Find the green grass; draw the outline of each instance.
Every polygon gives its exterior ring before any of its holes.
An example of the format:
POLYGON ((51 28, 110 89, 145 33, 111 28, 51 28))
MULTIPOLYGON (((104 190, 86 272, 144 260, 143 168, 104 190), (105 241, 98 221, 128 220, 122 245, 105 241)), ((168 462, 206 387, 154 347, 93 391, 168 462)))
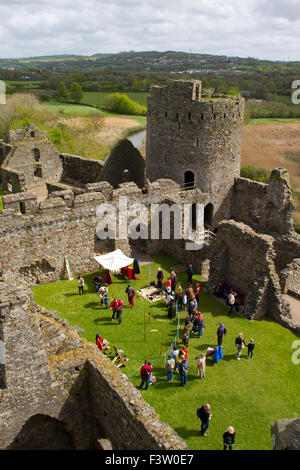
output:
MULTIPOLYGON (((114 92, 84 92, 82 102, 87 104, 96 105, 101 107, 104 106, 106 96, 113 93, 114 92)), ((126 94, 129 98, 138 103, 144 106, 148 105, 147 104, 147 99, 148 93, 146 92, 129 92, 123 91, 125 92, 119 92, 122 94, 126 94)))
POLYGON ((6 191, 0 190, 0 211, 4 210, 3 209, 3 205, 2 196, 8 194, 8 192, 6 191))
MULTIPOLYGON (((77 280, 57 282, 33 288, 36 302, 51 310, 57 310, 61 317, 65 318, 73 325, 78 325, 85 330, 83 336, 93 343, 97 332, 124 351, 129 358, 128 366, 122 369, 136 386, 140 384, 139 369, 145 359, 152 361, 154 374, 158 382, 147 391, 142 391, 142 395, 156 410, 162 420, 167 422, 187 443, 190 449, 222 449, 222 433, 231 424, 236 430, 236 450, 272 449, 270 429, 272 423, 277 419, 298 417, 300 413, 299 394, 300 380, 299 367, 291 363, 292 343, 297 337, 288 330, 269 320, 250 322, 234 314, 232 318, 227 316, 228 308, 201 290, 200 307, 205 319, 205 332, 201 338, 191 337, 188 350, 188 356, 190 364, 187 386, 183 388, 179 386, 179 377, 176 372, 172 384, 167 383, 164 368, 164 358, 159 356, 167 351, 176 333, 176 319, 168 320, 166 308, 163 302, 151 304, 145 301, 135 300, 134 310, 124 309, 121 327, 115 321, 111 322, 111 312, 101 307, 92 282, 93 272, 84 276, 86 283, 86 292, 82 297, 77 294, 77 280), (223 321, 228 331, 224 339, 224 359, 217 364, 212 364, 211 359, 207 358, 206 379, 200 380, 196 374, 195 357, 201 351, 206 351, 207 346, 216 345, 216 332, 219 321, 223 321), (256 344, 253 358, 247 361, 245 351, 240 361, 236 361, 236 350, 233 342, 240 331, 244 333, 246 342, 253 337, 256 344), (207 402, 211 404, 213 415, 207 438, 200 438, 200 423, 196 416, 196 408, 207 402), (144 316, 146 312, 151 312, 152 319, 146 321, 146 343, 144 339, 144 316)), ((131 282, 135 289, 149 285, 150 281, 155 279, 157 268, 161 266, 165 274, 170 273, 170 268, 176 261, 164 255, 156 255, 154 263, 142 267, 139 281, 131 282)), ((111 294, 126 300, 125 289, 128 283, 115 275, 112 286, 108 288, 111 294)), ((180 339, 182 335, 185 313, 181 312, 180 339)), ((186 277, 185 273, 178 278, 185 283, 186 277)), ((196 281, 201 276, 195 276, 196 281)))
POLYGON ((41 109, 43 109, 47 111, 60 112, 67 115, 77 115, 85 117, 93 113, 98 113, 104 117, 118 117, 129 118, 134 120, 138 122, 138 124, 144 127, 146 126, 146 117, 144 116, 127 115, 111 113, 95 108, 78 104, 70 103, 61 103, 54 101, 50 101, 52 102, 44 103, 39 105, 41 109))
POLYGON ((288 122, 295 123, 300 122, 300 118, 252 118, 254 119, 250 119, 246 124, 249 125, 268 124, 275 124, 290 123, 288 122))
POLYGON ((96 108, 92 108, 88 106, 84 106, 79 104, 67 103, 61 103, 54 101, 53 101, 46 103, 38 105, 43 109, 44 109, 48 111, 58 112, 62 112, 65 114, 78 114, 82 116, 86 116, 92 113, 98 113, 102 114, 102 112, 96 108))

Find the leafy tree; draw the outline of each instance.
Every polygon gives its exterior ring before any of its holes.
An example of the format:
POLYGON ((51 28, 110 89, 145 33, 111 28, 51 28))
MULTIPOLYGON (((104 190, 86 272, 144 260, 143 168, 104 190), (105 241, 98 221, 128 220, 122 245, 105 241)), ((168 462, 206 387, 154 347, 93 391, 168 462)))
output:
POLYGON ((83 98, 83 94, 81 86, 78 82, 73 82, 75 83, 72 83, 70 92, 71 96, 71 98, 76 102, 74 103, 79 103, 82 99, 83 98))
POLYGON ((39 97, 40 101, 43 102, 49 102, 50 100, 50 95, 48 94, 44 94, 46 93, 42 94, 39 97))
POLYGON ((69 99, 69 94, 66 86, 64 82, 60 82, 60 83, 55 93, 56 100, 60 102, 63 102, 69 99))
POLYGON ((77 82, 83 82, 84 80, 84 76, 82 74, 78 73, 75 73, 71 75, 71 77, 72 81, 77 82))
POLYGON ((107 96, 105 100, 105 108, 114 113, 124 114, 131 115, 146 115, 146 107, 139 104, 129 98, 126 94, 114 93, 107 96))

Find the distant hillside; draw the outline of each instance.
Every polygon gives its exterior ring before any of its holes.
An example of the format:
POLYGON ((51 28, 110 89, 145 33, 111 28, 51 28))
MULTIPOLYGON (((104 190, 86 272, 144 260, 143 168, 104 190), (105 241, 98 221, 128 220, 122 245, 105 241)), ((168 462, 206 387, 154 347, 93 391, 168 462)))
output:
POLYGON ((91 56, 75 55, 59 55, 13 59, 0 59, 0 69, 16 68, 16 70, 25 69, 36 69, 62 71, 71 71, 103 69, 113 70, 139 71, 170 72, 202 71, 215 70, 226 72, 234 70, 246 71, 250 69, 275 69, 279 67, 289 68, 300 67, 300 62, 284 62, 265 60, 261 60, 249 57, 248 58, 230 57, 223 55, 214 55, 202 53, 191 53, 176 51, 156 52, 158 51, 147 51, 139 52, 131 51, 112 54, 104 53, 98 53, 91 56))

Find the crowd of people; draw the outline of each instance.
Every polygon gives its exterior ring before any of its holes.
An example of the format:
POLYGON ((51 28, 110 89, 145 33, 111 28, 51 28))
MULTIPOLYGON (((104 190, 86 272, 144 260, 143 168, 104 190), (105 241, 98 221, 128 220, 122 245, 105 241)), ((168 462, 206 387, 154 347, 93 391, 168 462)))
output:
MULTIPOLYGON (((190 336, 196 334, 199 339, 205 331, 204 316, 199 307, 201 286, 198 282, 193 289, 192 279, 194 271, 191 263, 186 270, 187 276, 187 287, 183 288, 182 283, 177 281, 176 273, 172 271, 164 286, 163 281, 164 276, 160 267, 157 272, 157 287, 164 290, 165 298, 165 302, 168 307, 175 305, 177 310, 187 312, 183 333, 182 346, 178 348, 175 344, 168 355, 165 365, 166 375, 167 382, 172 382, 176 370, 180 378, 180 386, 184 387, 187 383, 187 377, 190 366, 188 358, 188 347, 190 336)), ((201 422, 201 436, 206 437, 208 428, 212 417, 209 404, 205 404, 197 410, 197 415, 201 422)), ((235 340, 235 345, 237 352, 237 360, 240 360, 242 350, 247 347, 248 351, 247 359, 252 358, 255 345, 253 337, 246 345, 243 333, 239 333, 235 340)), ((204 379, 206 370, 206 358, 217 349, 208 347, 206 355, 203 351, 196 358, 196 365, 197 373, 200 379, 204 379)), ((149 361, 146 360, 140 371, 141 379, 140 389, 144 386, 147 391, 151 383, 152 367, 149 361)), ((235 431, 233 427, 229 425, 224 432, 223 437, 223 450, 227 449, 232 450, 235 440, 235 431)), ((227 304, 230 308, 228 313, 230 317, 235 307, 238 312, 237 294, 232 289, 227 292, 227 304)), ((223 339, 227 332, 227 327, 220 321, 216 332, 217 340, 217 347, 221 348, 223 344, 223 339)), ((216 293, 221 288, 221 286, 217 286, 216 293)), ((168 315, 171 319, 174 315, 168 315)))
MULTIPOLYGON (((159 267, 156 275, 157 283, 157 288, 163 290, 169 318, 173 318, 179 311, 186 312, 181 346, 174 345, 168 355, 165 363, 166 379, 168 383, 173 382, 175 371, 179 375, 181 387, 185 387, 187 383, 188 372, 190 368, 188 357, 188 348, 190 337, 201 338, 205 331, 204 315, 199 309, 201 285, 197 282, 193 288, 194 269, 191 263, 186 270, 187 278, 186 287, 183 287, 182 283, 178 282, 176 272, 172 270, 164 285, 164 273, 159 267)), ((96 275, 94 282, 96 291, 100 298, 101 305, 112 310, 112 320, 116 319, 119 326, 122 322, 122 314, 124 307, 124 303, 121 299, 113 298, 110 302, 108 287, 102 284, 102 278, 96 275)), ((219 322, 216 334, 217 348, 208 347, 206 352, 201 352, 195 357, 197 374, 200 379, 204 379, 206 375, 206 359, 218 348, 222 348, 227 329, 223 323, 219 322)), ((153 374, 152 366, 149 360, 145 360, 140 370, 141 381, 138 388, 147 390, 156 380, 153 374)), ((248 348, 247 359, 253 358, 255 343, 252 337, 246 345, 243 333, 239 333, 234 340, 237 353, 236 359, 240 360, 243 349, 248 348)), ((206 437, 212 416, 210 404, 203 404, 197 411, 197 415, 201 422, 201 436, 206 437)), ((224 451, 228 448, 231 450, 235 441, 235 429, 230 425, 223 434, 224 451)), ((226 292, 230 317, 237 304, 236 299, 237 295, 232 289, 226 292)), ((132 309, 134 308, 135 290, 129 283, 124 293, 128 296, 128 306, 132 309)), ((96 341, 98 348, 102 351, 109 348, 109 342, 97 334, 96 341)), ((78 287, 80 296, 84 293, 84 277, 78 276, 78 287)), ((215 287, 215 292, 217 296, 224 293, 223 283, 218 283, 215 287)))

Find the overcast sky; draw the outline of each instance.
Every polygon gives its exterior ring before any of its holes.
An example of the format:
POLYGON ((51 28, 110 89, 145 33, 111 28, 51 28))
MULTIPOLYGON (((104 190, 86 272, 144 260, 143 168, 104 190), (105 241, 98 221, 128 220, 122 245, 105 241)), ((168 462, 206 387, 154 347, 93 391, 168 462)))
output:
POLYGON ((65 0, 0 0, 0 58, 9 58, 59 54, 78 54, 89 55, 99 52, 139 51, 150 50, 164 51, 171 50, 230 55, 231 56, 267 58, 277 60, 300 60, 299 40, 300 34, 300 0, 65 0))

